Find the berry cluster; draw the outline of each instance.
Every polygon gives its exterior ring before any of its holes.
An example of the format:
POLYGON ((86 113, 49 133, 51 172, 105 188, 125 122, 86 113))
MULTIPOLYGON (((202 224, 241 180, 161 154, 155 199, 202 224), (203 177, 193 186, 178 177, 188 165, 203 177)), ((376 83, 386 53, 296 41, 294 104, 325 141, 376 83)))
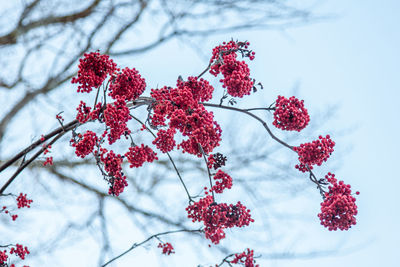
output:
POLYGON ((123 134, 127 136, 131 132, 127 126, 127 122, 131 119, 129 109, 126 104, 125 99, 117 96, 117 100, 112 104, 108 104, 104 112, 104 119, 105 123, 109 128, 108 136, 108 140, 110 145, 117 141, 123 134))
MULTIPOLYGON (((197 91, 197 100, 192 92, 193 88, 206 88, 205 83, 198 82, 194 79, 190 79, 189 82, 183 82, 178 80, 178 88, 165 87, 158 89, 153 89, 150 94, 155 100, 153 107, 153 113, 151 117, 151 125, 156 126, 167 126, 167 120, 169 119, 167 130, 160 130, 156 139, 153 143, 163 152, 167 152, 173 149, 175 145, 174 136, 177 131, 187 138, 177 145, 178 148, 182 148, 182 151, 202 157, 201 147, 205 153, 210 153, 219 143, 221 139, 221 128, 214 119, 212 112, 207 111, 203 105, 198 103, 198 99, 207 99, 205 95, 197 91)), ((202 92, 209 92, 206 89, 202 92)))
POLYGON ((46 157, 45 161, 43 162, 43 166, 52 165, 53 165, 53 157, 46 157))
POLYGON ((307 111, 304 106, 304 102, 302 99, 301 101, 293 96, 288 99, 282 96, 278 96, 276 103, 276 108, 274 112, 274 118, 273 125, 278 128, 289 131, 300 131, 308 125, 310 118, 307 111))
POLYGON ((79 68, 77 75, 77 77, 73 77, 71 83, 79 83, 77 92, 91 92, 93 88, 96 88, 100 86, 106 78, 108 74, 114 73, 117 69, 116 65, 111 58, 110 60, 108 55, 102 55, 97 52, 85 53, 84 58, 80 59, 79 68))
MULTIPOLYGON (((30 253, 27 247, 20 244, 16 244, 15 246, 12 246, 9 252, 10 254, 14 254, 17 256, 22 260, 24 260, 26 255, 30 253)), ((9 256, 7 254, 7 250, 2 250, 4 251, 0 251, 0 266, 2 266, 7 267, 7 266, 11 267, 15 267, 15 264, 8 265, 7 262, 9 256)), ((30 267, 25 265, 24 265, 24 267, 30 267)))
POLYGON ((93 152, 95 146, 98 144, 99 140, 96 134, 97 133, 95 133, 91 131, 87 131, 83 136, 83 139, 81 134, 77 134, 80 139, 79 141, 74 140, 76 139, 71 139, 70 143, 72 147, 75 147, 75 152, 77 156, 83 158, 93 152))
POLYGON ((10 254, 14 254, 19 257, 23 260, 25 259, 25 255, 30 253, 27 247, 20 244, 16 244, 14 248, 13 246, 10 251, 10 254))
POLYGON ((159 243, 158 246, 160 248, 162 248, 162 254, 168 255, 175 253, 173 246, 168 242, 164 243, 159 243))
POLYGON ((238 264, 242 264, 246 267, 259 267, 259 265, 254 263, 256 263, 256 261, 254 259, 254 251, 249 249, 246 250, 248 251, 245 251, 239 254, 240 253, 235 254, 235 258, 229 263, 238 264))
POLYGON ((254 81, 250 77, 250 71, 248 65, 243 61, 236 60, 238 51, 242 53, 242 56, 247 56, 250 60, 254 59, 254 53, 247 50, 249 43, 248 42, 244 43, 230 41, 213 49, 212 57, 210 61, 211 66, 210 73, 216 77, 220 72, 224 78, 219 81, 223 83, 222 87, 227 89, 228 94, 234 97, 242 97, 245 95, 249 95, 254 85, 254 81))
POLYGON ((220 170, 218 170, 218 171, 214 176, 214 180, 216 181, 215 185, 210 190, 216 193, 223 193, 224 189, 227 188, 227 189, 231 189, 232 185, 232 178, 226 173, 220 170))
POLYGON ((193 77, 191 76, 187 78, 187 81, 183 81, 178 79, 177 84, 177 88, 181 89, 182 90, 186 87, 190 90, 194 99, 198 102, 206 102, 210 100, 211 100, 214 89, 209 83, 208 81, 202 78, 198 79, 197 77, 193 77))
POLYGON ((300 146, 292 148, 298 153, 298 157, 301 164, 294 166, 301 171, 308 172, 307 165, 309 169, 313 169, 313 165, 317 165, 319 166, 329 158, 331 154, 334 150, 333 148, 335 144, 335 142, 331 140, 329 135, 326 135, 326 137, 319 136, 319 139, 315 140, 310 143, 301 144, 300 146))
POLYGON ((95 151, 95 154, 97 157, 99 152, 100 153, 99 160, 104 165, 105 177, 108 181, 110 186, 109 190, 109 194, 117 196, 124 191, 124 188, 128 185, 126 180, 126 176, 123 175, 122 170, 122 166, 123 159, 120 154, 115 154, 113 150, 109 151, 104 148, 100 148, 100 152, 95 151))
POLYGON ((141 146, 130 147, 128 152, 125 155, 127 158, 131 168, 135 167, 136 168, 140 167, 146 162, 153 162, 154 160, 158 160, 157 155, 151 148, 146 145, 145 147, 143 143, 141 146))
POLYGON ((140 76, 139 72, 134 68, 130 69, 125 67, 117 76, 113 78, 109 87, 110 92, 109 94, 113 99, 122 98, 126 99, 127 101, 131 101, 137 99, 145 90, 146 86, 145 79, 140 76))
POLYGON ((164 153, 166 153, 172 150, 173 150, 176 145, 176 143, 174 139, 174 136, 176 132, 176 129, 174 128, 170 128, 167 130, 160 129, 157 134, 157 136, 153 142, 152 142, 158 149, 164 153))
POLYGON ((17 202, 18 209, 23 208, 25 207, 30 208, 30 204, 34 201, 32 200, 27 198, 27 194, 20 193, 20 195, 18 196, 16 200, 17 202))
MULTIPOLYGON (((351 185, 346 184, 342 181, 337 182, 334 174, 329 173, 324 177, 331 185, 328 187, 329 191, 325 193, 325 198, 321 205, 321 211, 318 215, 321 221, 321 225, 329 229, 330 231, 339 229, 342 230, 348 230, 351 226, 356 224, 356 220, 355 216, 358 212, 357 209, 357 205, 355 204, 356 198, 352 196, 351 191, 351 185)), ((357 191, 356 194, 360 194, 357 191)))
MULTIPOLYGON (((30 208, 30 204, 34 201, 32 199, 28 199, 27 196, 27 194, 20 193, 20 194, 16 199, 18 209, 23 208, 30 208)), ((0 208, 0 213, 4 213, 9 215, 12 219, 14 222, 18 217, 18 215, 16 214, 12 214, 7 208, 7 206, 3 206, 1 210, 0 208)))
POLYGON ((207 195, 207 196, 192 204, 187 207, 188 217, 194 222, 203 222, 205 229, 205 235, 212 243, 217 244, 219 243, 221 239, 225 238, 225 234, 224 229, 228 228, 248 226, 250 222, 254 222, 250 214, 250 210, 243 205, 239 201, 236 205, 223 203, 215 203, 211 195, 207 195))

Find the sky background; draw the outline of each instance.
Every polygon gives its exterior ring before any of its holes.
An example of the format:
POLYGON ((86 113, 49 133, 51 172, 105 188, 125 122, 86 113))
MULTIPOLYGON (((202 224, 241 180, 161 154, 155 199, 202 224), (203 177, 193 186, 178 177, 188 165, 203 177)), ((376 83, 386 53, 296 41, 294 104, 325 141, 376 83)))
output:
MULTIPOLYGON (((330 19, 304 26, 276 31, 255 31, 221 35, 210 38, 206 48, 212 48, 215 43, 230 39, 249 40, 256 54, 256 59, 250 66, 254 77, 263 82, 266 90, 261 94, 266 98, 248 97, 256 105, 265 100, 268 105, 277 94, 289 96, 295 86, 298 97, 304 100, 312 116, 333 107, 337 113, 321 128, 335 133, 334 138, 340 157, 332 156, 331 160, 341 164, 340 168, 335 172, 337 177, 352 185, 353 191, 358 190, 362 193, 356 198, 359 209, 358 224, 347 232, 330 232, 319 226, 315 221, 300 225, 308 235, 302 241, 303 246, 312 250, 337 250, 326 254, 306 255, 299 259, 291 259, 290 250, 286 246, 288 260, 276 260, 268 261, 268 266, 323 266, 327 267, 346 266, 397 266, 400 238, 398 223, 400 219, 398 194, 399 182, 398 166, 400 162, 396 152, 400 149, 398 134, 400 129, 399 125, 400 55, 400 1, 341 1, 324 1, 313 8, 318 13, 332 15, 330 19), (313 230, 309 231, 312 222, 313 230)), ((168 67, 169 62, 174 61, 174 66, 180 66, 189 74, 197 73, 200 65, 204 64, 203 58, 189 47, 175 42, 171 42, 162 48, 149 53, 149 56, 162 57, 156 71, 153 65, 144 59, 137 59, 142 72, 152 76, 149 82, 169 81, 169 84, 174 84, 176 69, 168 67)))

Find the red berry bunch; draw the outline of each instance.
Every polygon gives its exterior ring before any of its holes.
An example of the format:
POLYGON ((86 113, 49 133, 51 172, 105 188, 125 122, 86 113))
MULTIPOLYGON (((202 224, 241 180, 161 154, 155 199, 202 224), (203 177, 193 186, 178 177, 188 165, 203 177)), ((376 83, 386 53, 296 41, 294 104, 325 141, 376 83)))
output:
POLYGON ((200 222, 202 221, 206 229, 204 229, 206 238, 210 239, 212 243, 217 244, 219 243, 221 239, 225 238, 225 234, 224 229, 228 228, 248 226, 250 222, 254 222, 250 214, 250 210, 243 205, 239 201, 236 205, 223 203, 215 203, 212 196, 209 195, 188 206, 186 209, 188 213, 188 218, 192 219, 193 222, 197 221, 200 222))
POLYGON ((298 99, 293 96, 288 99, 282 96, 278 96, 276 103, 276 108, 274 112, 274 118, 273 125, 278 128, 289 131, 300 131, 308 125, 310 118, 307 111, 304 106, 304 101, 298 99))
POLYGON ((341 181, 338 182, 333 173, 329 173, 324 177, 331 185, 328 187, 329 191, 325 193, 325 198, 321 205, 321 211, 318 215, 321 221, 321 225, 329 229, 330 231, 339 229, 342 230, 348 230, 351 226, 356 224, 356 220, 355 216, 358 212, 357 209, 357 205, 355 204, 356 198, 352 196, 351 191, 351 186, 341 181))
POLYGON ((19 257, 23 260, 25 259, 25 255, 30 253, 27 247, 22 247, 24 246, 20 244, 16 244, 14 249, 14 247, 11 248, 10 253, 10 254, 14 254, 15 252, 15 255, 19 257))
POLYGON ((93 88, 96 88, 100 86, 106 78, 108 74, 112 74, 113 72, 117 70, 117 66, 111 58, 110 60, 108 55, 102 55, 97 52, 93 52, 89 53, 85 53, 84 58, 80 59, 79 68, 77 75, 77 77, 73 77, 71 83, 79 83, 77 92, 91 92, 93 88))
POLYGON ((117 96, 117 100, 112 104, 108 104, 104 112, 104 119, 105 123, 109 128, 108 136, 108 140, 110 145, 117 141, 123 134, 127 135, 131 132, 127 126, 127 122, 131 119, 129 109, 126 104, 125 99, 117 96))
POLYGON ((232 185, 232 178, 226 173, 220 170, 218 170, 218 172, 213 177, 216 182, 214 186, 210 190, 216 193, 223 193, 223 192, 225 188, 230 189, 231 189, 232 185))
POLYGON ((151 117, 151 124, 154 126, 167 126, 167 121, 169 118, 168 129, 161 132, 153 143, 158 144, 157 146, 161 151, 166 152, 172 150, 175 145, 174 136, 177 129, 186 139, 177 145, 185 152, 202 157, 202 153, 199 147, 199 144, 205 153, 210 153, 219 143, 221 139, 221 129, 217 122, 214 120, 213 113, 206 110, 203 105, 198 103, 192 93, 192 89, 187 86, 182 86, 183 82, 177 82, 181 86, 177 88, 164 87, 160 89, 153 89, 150 94, 156 101, 153 105, 153 114, 151 117), (161 144, 163 140, 167 141, 165 145, 161 144))
POLYGON ((20 193, 20 195, 18 196, 16 200, 17 202, 18 209, 23 208, 25 207, 30 208, 30 204, 34 201, 32 200, 27 198, 27 194, 20 193))
MULTIPOLYGON (((123 175, 122 170, 122 165, 123 159, 120 154, 115 154, 114 151, 108 151, 104 148, 100 148, 100 154, 99 158, 101 163, 104 165, 105 177, 108 181, 110 186, 109 189, 109 194, 117 196, 124 191, 124 187, 128 186, 126 179, 126 176, 123 175)), ((97 157, 98 152, 95 150, 95 154, 97 157)))
POLYGON ((131 101, 137 99, 145 90, 146 86, 145 79, 140 76, 139 72, 135 68, 129 69, 130 68, 125 68, 113 79, 109 87, 110 92, 109 94, 113 99, 117 99, 118 96, 127 100, 127 101, 131 101))
POLYGON ((235 254, 235 258, 229 263, 238 264, 242 264, 246 267, 259 267, 259 265, 254 263, 256 263, 256 261, 254 259, 254 251, 249 249, 246 250, 248 251, 245 251, 239 254, 240 253, 235 254))
POLYGON ((82 101, 80 101, 80 103, 78 107, 77 108, 78 114, 77 112, 76 119, 82 124, 87 122, 90 118, 91 107, 86 106, 86 103, 82 101))
POLYGON ((45 161, 43 162, 43 166, 52 165, 53 165, 53 157, 46 157, 45 161))
POLYGON ((335 144, 335 142, 331 140, 329 135, 326 135, 326 137, 319 136, 319 139, 315 140, 310 143, 301 144, 301 145, 292 149, 297 152, 300 164, 294 166, 301 171, 304 172, 308 171, 307 166, 311 169, 313 169, 313 165, 317 165, 319 166, 329 158, 331 154, 334 150, 333 148, 335 144))
POLYGON ((188 81, 184 81, 178 80, 177 83, 177 88, 181 89, 181 91, 185 87, 189 88, 190 89, 194 99, 198 102, 200 101, 205 102, 211 100, 214 89, 209 83, 208 81, 202 78, 198 79, 197 77, 188 77, 188 81))
POLYGON ((151 143, 155 144, 158 149, 164 153, 168 152, 172 150, 173 150, 176 145, 176 143, 174 139, 174 136, 176 132, 176 129, 174 128, 170 128, 167 130, 160 129, 157 133, 157 136, 153 142, 151 143))
POLYGON ((224 77, 224 78, 219 81, 223 83, 222 87, 227 89, 228 94, 234 97, 242 97, 245 95, 250 95, 252 89, 254 84, 253 80, 250 77, 250 69, 245 61, 240 61, 236 60, 236 54, 232 54, 224 56, 224 64, 220 67, 220 71, 224 77))
POLYGON ((2 266, 6 264, 8 257, 7 252, 5 249, 4 251, 0 251, 0 266, 2 266))
POLYGON ((164 243, 159 243, 158 246, 160 248, 162 248, 162 254, 168 255, 175 253, 173 246, 168 242, 164 243))
POLYGON ((75 153, 78 157, 79 157, 83 158, 92 153, 94 148, 98 143, 99 140, 96 134, 97 133, 95 133, 91 131, 87 131, 83 136, 83 137, 79 142, 75 142, 75 140, 71 138, 71 146, 76 148, 75 153))
POLYGON ((153 161, 158 159, 155 152, 149 147, 147 145, 141 144, 141 146, 130 147, 128 152, 125 155, 127 158, 131 168, 133 167, 137 168, 142 166, 145 162, 153 162, 153 161))
POLYGON ((243 61, 237 61, 237 51, 241 52, 243 56, 248 56, 250 60, 254 59, 254 52, 245 51, 250 43, 242 43, 230 41, 213 49, 213 53, 210 62, 212 65, 210 69, 210 73, 216 76, 220 73, 225 77, 219 81, 223 83, 222 87, 227 89, 228 94, 234 97, 242 97, 245 95, 249 95, 254 85, 254 81, 250 77, 250 71, 248 65, 243 61), (240 48, 244 46, 244 49, 240 48))

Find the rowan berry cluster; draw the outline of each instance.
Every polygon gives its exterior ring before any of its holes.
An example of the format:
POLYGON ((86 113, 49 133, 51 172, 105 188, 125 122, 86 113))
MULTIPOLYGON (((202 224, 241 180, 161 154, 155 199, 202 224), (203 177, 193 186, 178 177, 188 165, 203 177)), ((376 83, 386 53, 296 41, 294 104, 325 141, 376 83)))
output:
MULTIPOLYGON (((30 204, 34 201, 32 199, 28 199, 27 196, 27 194, 20 193, 20 194, 16 199, 18 209, 23 208, 30 208, 30 204)), ((7 206, 3 206, 1 210, 0 208, 0 213, 4 213, 9 215, 14 222, 18 217, 18 215, 16 214, 12 214, 7 208, 7 206)), ((13 196, 15 197, 14 194, 13 196)))
POLYGON ((18 209, 23 208, 25 207, 30 208, 30 204, 34 201, 32 200, 27 198, 27 194, 20 193, 20 195, 18 196, 16 200, 17 202, 18 209))
POLYGON ((98 139, 97 134, 91 131, 87 131, 84 135, 78 134, 78 136, 80 140, 78 141, 74 139, 71 139, 70 144, 71 142, 71 146, 76 148, 75 152, 77 156, 83 158, 92 153, 99 140, 98 139))
POLYGON ((307 111, 304 106, 304 102, 302 99, 301 101, 293 96, 288 99, 282 96, 278 96, 275 106, 276 106, 274 113, 274 118, 273 125, 278 128, 289 131, 300 131, 308 125, 310 118, 307 111))
POLYGON ((240 253, 235 254, 235 258, 229 263, 238 264, 242 264, 246 267, 259 267, 259 265, 254 263, 256 263, 256 261, 254 259, 254 251, 250 249, 247 249, 247 251, 245 251, 239 254, 240 253))
POLYGON ((157 139, 153 142, 161 151, 166 152, 172 150, 175 145, 174 136, 179 131, 182 135, 187 138, 177 145, 177 149, 182 149, 182 151, 202 157, 201 147, 205 153, 210 153, 215 147, 219 145, 222 130, 219 125, 214 119, 213 113, 206 110, 204 106, 198 102, 198 99, 207 99, 207 95, 211 89, 198 92, 194 95, 192 92, 193 88, 208 88, 205 83, 192 78, 189 82, 185 83, 178 80, 178 88, 165 87, 151 90, 151 95, 155 101, 153 105, 153 113, 150 117, 150 122, 153 127, 168 126, 168 130, 160 130, 157 135, 157 139))
POLYGON ((122 165, 123 159, 120 154, 116 154, 111 150, 109 151, 105 148, 100 148, 100 154, 98 157, 98 151, 95 151, 95 155, 99 158, 98 162, 104 164, 105 177, 109 184, 110 185, 109 190, 109 194, 117 196, 123 192, 125 187, 128 185, 126 178, 122 171, 122 165))
POLYGON ((243 43, 230 41, 213 49, 213 53, 210 62, 211 66, 210 73, 216 77, 220 72, 224 78, 219 81, 223 83, 222 87, 227 89, 228 94, 234 97, 242 97, 245 95, 250 95, 252 89, 254 85, 254 81, 250 77, 250 70, 246 62, 237 60, 237 51, 241 52, 243 56, 247 56, 250 60, 254 60, 254 53, 247 50, 249 42, 243 43))
POLYGON ((313 165, 317 165, 319 166, 329 158, 331 154, 334 150, 335 142, 331 140, 330 136, 326 134, 326 137, 319 136, 319 139, 315 140, 310 143, 301 144, 300 146, 292 148, 298 153, 298 158, 301 163, 295 166, 298 170, 303 172, 307 172, 309 167, 310 170, 313 169, 313 165))
POLYGON ((110 92, 109 96, 116 100, 119 98, 123 98, 127 101, 131 101, 137 99, 144 91, 146 87, 145 79, 141 77, 141 76, 137 70, 133 68, 132 69, 124 68, 120 74, 113 78, 110 86, 109 87, 110 92))
POLYGON ((127 158, 131 168, 133 167, 137 168, 142 166, 145 162, 149 162, 150 163, 154 161, 154 160, 158 160, 157 155, 151 148, 146 145, 146 147, 143 143, 141 146, 130 147, 128 152, 125 155, 127 158))
MULTIPOLYGON (((24 260, 26 255, 30 253, 27 247, 20 244, 16 244, 15 246, 9 246, 7 247, 11 247, 9 254, 15 254, 15 256, 17 256, 22 260, 24 260)), ((11 267, 15 267, 15 264, 8 265, 7 262, 9 255, 7 255, 7 250, 2 250, 4 251, 0 251, 0 266, 2 266, 7 267, 7 266, 11 267)), ((23 267, 30 267, 25 265, 24 265, 23 267)))
POLYGON ((216 181, 215 185, 210 190, 216 193, 223 193, 224 189, 231 189, 232 185, 232 177, 231 177, 227 174, 224 172, 220 170, 218 170, 218 171, 214 176, 214 180, 216 181))
POLYGON ((224 229, 235 227, 240 227, 247 226, 254 221, 251 217, 250 212, 240 201, 236 204, 216 203, 211 195, 208 195, 187 207, 188 217, 194 222, 203 222, 205 229, 205 235, 212 243, 217 244, 219 243, 221 239, 225 238, 225 234, 224 229))
MULTIPOLYGON (((334 174, 329 172, 325 177, 325 178, 330 184, 329 188, 328 186, 329 191, 325 193, 325 200, 321 204, 321 211, 318 215, 321 221, 321 225, 328 228, 330 231, 339 229, 342 230, 348 230, 351 226, 356 224, 356 220, 355 216, 358 212, 357 210, 357 206, 355 203, 356 199, 351 193, 351 186, 341 181, 338 182, 334 174)), ((357 191, 356 194, 360 194, 357 191)))
POLYGON ((111 74, 118 70, 115 64, 111 58, 110 60, 108 55, 102 55, 98 52, 93 52, 89 53, 85 53, 83 58, 79 60, 80 62, 78 68, 79 68, 77 76, 72 78, 72 83, 79 83, 77 92, 85 92, 89 93, 95 88, 99 87, 103 82, 106 79, 107 75, 111 74))
POLYGON ((169 255, 175 253, 173 246, 168 242, 164 243, 159 242, 158 247, 162 249, 162 254, 169 255))

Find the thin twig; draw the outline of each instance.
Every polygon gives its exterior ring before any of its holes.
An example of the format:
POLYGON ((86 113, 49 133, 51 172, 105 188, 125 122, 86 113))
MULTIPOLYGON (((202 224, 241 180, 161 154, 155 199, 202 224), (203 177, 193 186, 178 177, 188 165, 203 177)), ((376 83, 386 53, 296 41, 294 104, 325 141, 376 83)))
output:
POLYGON ((201 145, 202 144, 198 143, 199 149, 200 150, 202 154, 207 168, 209 180, 211 193, 212 193, 213 202, 215 202, 214 191, 212 189, 213 186, 212 181, 210 169, 209 169, 207 160, 204 150, 201 145))
POLYGON ((104 267, 121 257, 125 255, 134 249, 144 244, 154 238, 156 238, 163 235, 166 235, 174 233, 185 232, 202 232, 202 230, 201 229, 193 230, 187 230, 183 229, 181 230, 177 230, 164 232, 156 234, 151 236, 139 243, 135 243, 128 249, 119 255, 113 258, 101 266, 104 267))
POLYGON ((268 126, 266 122, 256 115, 248 111, 239 108, 221 105, 214 104, 210 103, 206 103, 200 102, 201 105, 212 107, 224 109, 232 110, 246 114, 254 118, 258 121, 262 123, 263 126, 267 131, 272 138, 279 143, 293 151, 293 146, 291 146, 274 135, 268 126))

